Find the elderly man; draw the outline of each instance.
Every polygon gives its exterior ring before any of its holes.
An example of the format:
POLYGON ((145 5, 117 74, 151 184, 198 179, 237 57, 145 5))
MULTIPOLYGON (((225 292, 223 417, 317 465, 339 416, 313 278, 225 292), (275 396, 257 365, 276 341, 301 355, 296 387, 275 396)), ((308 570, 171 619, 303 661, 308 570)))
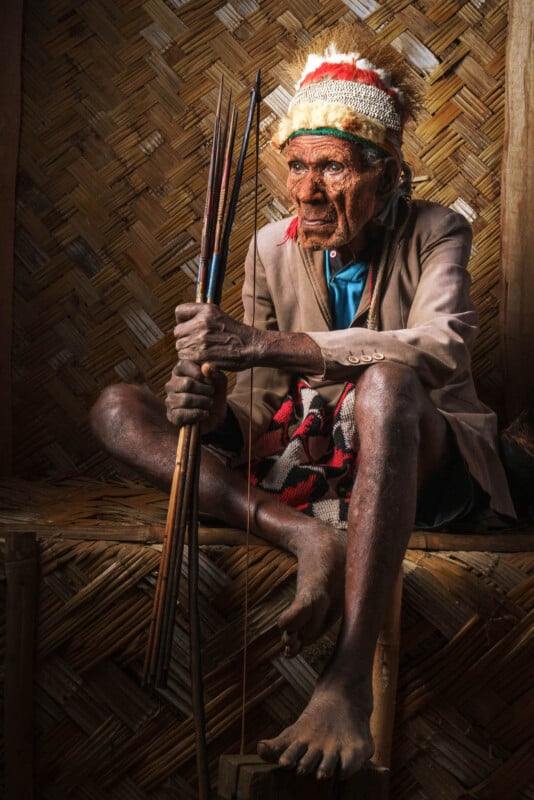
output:
POLYGON ((287 116, 282 121, 272 142, 284 152, 288 166, 287 188, 296 211, 295 219, 265 226, 246 260, 243 324, 211 305, 178 305, 174 332, 179 359, 167 387, 166 408, 157 398, 132 386, 109 387, 93 410, 93 427, 107 449, 163 487, 170 486, 176 446, 176 426, 201 420, 204 439, 200 484, 200 507, 234 526, 244 527, 250 518, 252 532, 298 557, 297 594, 280 619, 287 656, 318 637, 341 611, 342 623, 335 651, 301 717, 275 739, 259 743, 260 755, 319 778, 355 773, 374 751, 368 723, 372 707, 371 671, 376 640, 414 523, 435 528, 484 510, 511 517, 514 513, 495 446, 495 416, 477 400, 470 369, 470 349, 477 330, 477 317, 469 299, 470 228, 462 216, 438 206, 411 200, 400 182, 402 128, 417 99, 402 59, 348 28, 327 33, 307 60, 287 116), (249 496, 243 465, 250 435, 253 440, 252 488, 249 496), (227 397, 224 371, 238 372, 235 389, 227 397))

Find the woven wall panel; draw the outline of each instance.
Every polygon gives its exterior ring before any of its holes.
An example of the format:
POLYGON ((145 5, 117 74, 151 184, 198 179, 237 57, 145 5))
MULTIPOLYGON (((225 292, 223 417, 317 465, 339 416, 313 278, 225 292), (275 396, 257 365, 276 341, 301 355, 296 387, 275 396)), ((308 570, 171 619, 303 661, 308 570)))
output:
MULTIPOLYGON (((224 76, 243 112, 257 67, 262 68, 263 90, 259 207, 260 225, 287 214, 283 162, 266 146, 268 126, 284 108, 291 88, 282 68, 296 46, 343 17, 359 19, 405 54, 428 95, 423 113, 406 134, 406 155, 418 178, 417 194, 461 210, 474 223, 475 243, 471 269, 483 329, 475 351, 475 369, 485 398, 499 399, 499 374, 496 363, 499 262, 499 176, 503 129, 503 74, 507 21, 505 0, 440 1, 370 0, 307 0, 288 4, 272 0, 177 2, 129 0, 27 0, 24 48, 24 111, 19 173, 14 373, 16 472, 35 475, 50 471, 77 469, 100 475, 113 468, 90 437, 86 412, 103 387, 118 380, 137 381, 160 393, 173 363, 172 325, 174 305, 193 296, 212 122, 220 74, 224 76)), ((224 307, 239 315, 243 259, 253 227, 253 159, 247 161, 226 283, 224 307)))
MULTIPOLYGON (((53 523, 58 535, 39 539, 38 623, 35 674, 36 787, 38 800, 94 799, 99 800, 192 800, 196 798, 194 744, 188 664, 187 616, 178 610, 168 690, 151 693, 140 685, 159 551, 156 547, 107 541, 98 538, 164 522, 165 495, 133 484, 108 486, 81 480, 64 483, 2 487, 8 519, 29 531, 39 518, 53 523)), ((528 800, 534 796, 533 675, 534 554, 408 550, 405 558, 400 672, 394 740, 391 796, 396 800, 457 800, 468 797, 490 800, 528 800)), ((201 551, 199 587, 210 765, 214 781, 220 753, 239 753, 241 718, 244 584, 247 559, 249 607, 247 660, 246 749, 253 751, 258 739, 270 735, 295 719, 310 695, 317 674, 333 645, 333 633, 292 661, 281 658, 277 617, 293 595, 295 560, 274 548, 252 547, 248 556, 244 547, 211 547, 201 551)), ((185 584, 181 590, 181 603, 187 605, 185 584)))

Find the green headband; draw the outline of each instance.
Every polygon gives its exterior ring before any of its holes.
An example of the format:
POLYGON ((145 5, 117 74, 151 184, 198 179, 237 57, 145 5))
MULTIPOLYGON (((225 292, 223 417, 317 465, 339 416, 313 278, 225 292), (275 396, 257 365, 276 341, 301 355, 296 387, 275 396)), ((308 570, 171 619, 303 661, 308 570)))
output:
POLYGON ((333 128, 323 127, 314 129, 299 129, 290 135, 287 141, 290 141, 294 138, 300 135, 333 135, 351 142, 356 143, 374 150, 377 154, 384 158, 391 157, 392 153, 369 140, 347 131, 344 131, 333 128))

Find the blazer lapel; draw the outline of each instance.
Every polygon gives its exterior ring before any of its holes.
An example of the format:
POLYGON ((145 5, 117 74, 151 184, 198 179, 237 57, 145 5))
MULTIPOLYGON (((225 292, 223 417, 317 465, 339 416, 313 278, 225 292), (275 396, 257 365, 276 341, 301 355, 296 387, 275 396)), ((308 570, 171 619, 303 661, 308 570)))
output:
POLYGON ((330 307, 326 282, 324 259, 324 252, 321 250, 314 250, 298 247, 299 252, 303 261, 306 273, 312 286, 315 298, 328 329, 332 329, 333 322, 330 307))
POLYGON ((368 313, 370 305, 370 299, 373 282, 376 281, 376 268, 371 269, 368 271, 357 311, 351 325, 361 325, 363 317, 368 313))

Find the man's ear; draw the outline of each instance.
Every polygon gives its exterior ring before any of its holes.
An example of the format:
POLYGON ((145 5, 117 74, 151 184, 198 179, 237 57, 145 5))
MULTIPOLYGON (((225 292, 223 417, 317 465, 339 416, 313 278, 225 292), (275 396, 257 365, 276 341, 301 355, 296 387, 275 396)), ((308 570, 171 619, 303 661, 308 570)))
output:
POLYGON ((381 166, 382 167, 377 189, 379 195, 389 195, 396 187, 400 177, 400 167, 396 159, 392 157, 384 159, 381 166))

